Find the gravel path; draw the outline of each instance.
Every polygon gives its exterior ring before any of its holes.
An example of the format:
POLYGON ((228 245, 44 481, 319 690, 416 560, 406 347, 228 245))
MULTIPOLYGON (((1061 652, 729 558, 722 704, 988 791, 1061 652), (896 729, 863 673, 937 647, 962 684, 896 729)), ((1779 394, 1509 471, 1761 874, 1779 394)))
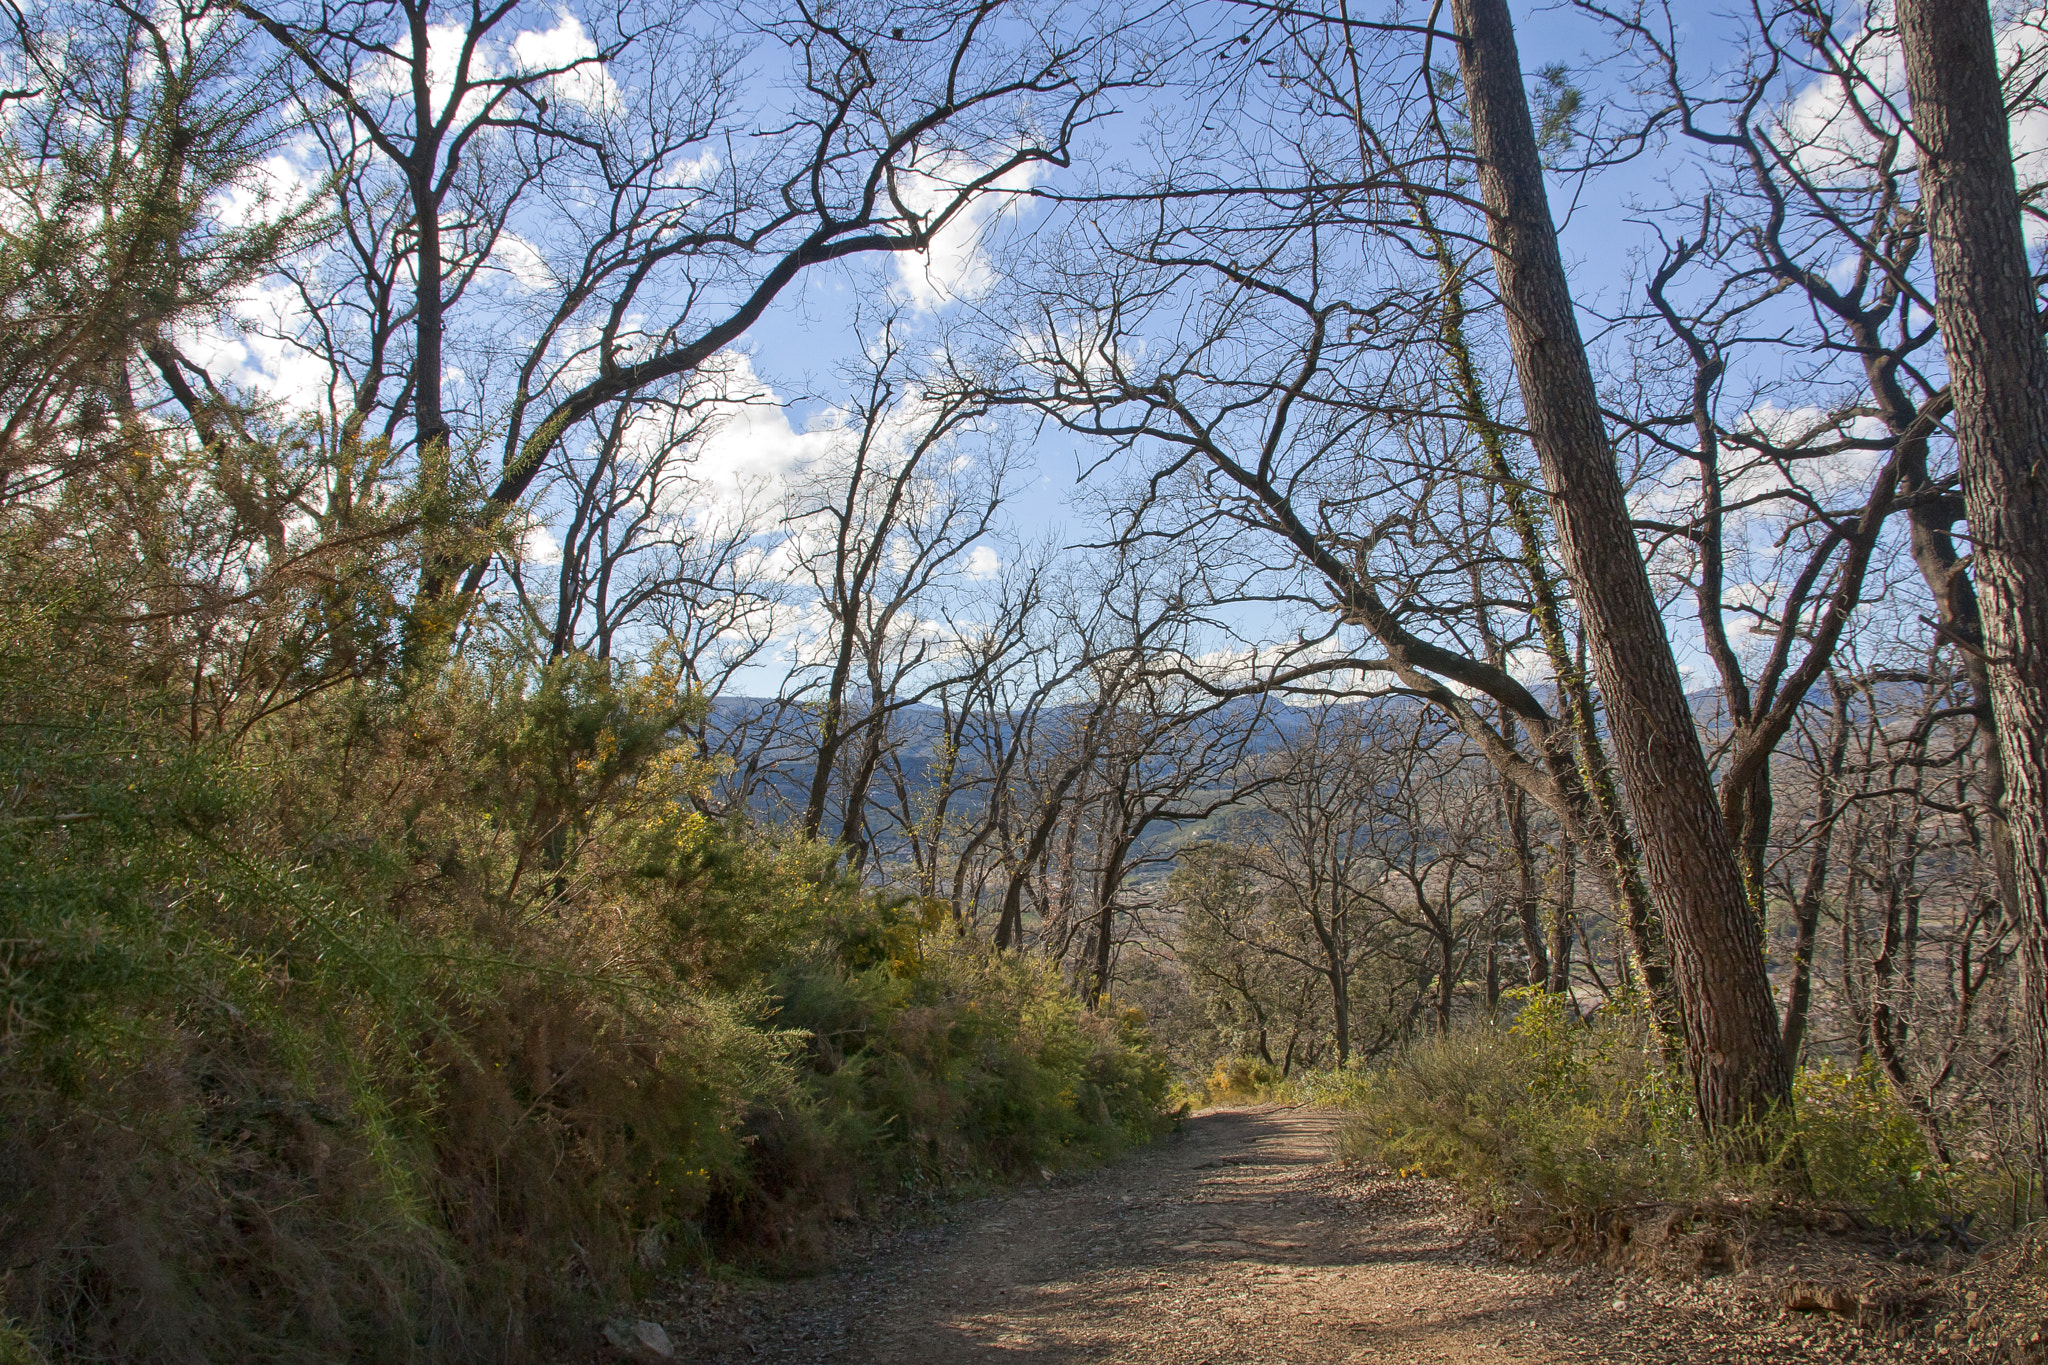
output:
POLYGON ((968 1365, 972 1362, 1319 1365, 1329 1362, 1575 1362, 1590 1293, 1565 1275, 1501 1264, 1486 1238, 1470 1238, 1448 1196, 1434 1183, 1357 1176, 1331 1161, 1332 1118, 1310 1110, 1214 1110, 1189 1120, 1177 1137, 1092 1174, 964 1206, 945 1226, 901 1234, 838 1271, 812 1280, 739 1288, 675 1307, 674 1344, 686 1359, 783 1365, 824 1361, 900 1365, 968 1365))
POLYGON ((1334 1365, 1338 1362, 1581 1365, 1802 1365, 1813 1360, 1873 1365, 2047 1364, 2048 1314, 2033 1291, 1996 1311, 1975 1292, 1892 1266, 1879 1249, 1794 1228, 1758 1231, 1744 1243, 1746 1270, 1703 1279, 1507 1264, 1490 1235, 1474 1233, 1444 1184, 1346 1170, 1332 1158, 1333 1115, 1278 1106, 1203 1112, 1167 1140, 1093 1172, 950 1207, 942 1221, 897 1228, 855 1228, 837 1271, 805 1280, 743 1283, 695 1278, 639 1306, 649 1328, 660 1322, 678 1358, 710 1365, 1084 1365, 1334 1365), (1918 1333, 1864 1323, 1858 1301, 1901 1294, 1926 1304, 1918 1333), (1845 1293, 1851 1313, 1808 1311, 1845 1293))

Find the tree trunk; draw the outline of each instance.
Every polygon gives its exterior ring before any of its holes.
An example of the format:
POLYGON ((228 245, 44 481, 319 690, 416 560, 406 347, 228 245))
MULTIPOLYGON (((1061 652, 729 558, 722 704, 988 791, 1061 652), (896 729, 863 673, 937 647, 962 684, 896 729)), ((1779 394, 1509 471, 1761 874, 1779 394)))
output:
POLYGON ((1795 906, 1796 938, 1790 968, 1782 1032, 1787 1067, 1797 1071, 1810 1007, 1813 957, 1835 836, 1837 791, 1846 760, 1848 736, 1848 689, 1837 679, 1830 677, 1833 711, 1828 753, 1817 775, 1816 831, 1805 880, 1795 906))
POLYGON ((833 613, 840 634, 832 673, 829 677, 819 722, 819 741, 801 827, 807 838, 816 839, 820 835, 835 766, 844 740, 843 717, 846 690, 850 679, 856 644, 852 604, 842 601, 833 613))
POLYGON ((418 599, 406 624, 402 655, 409 668, 433 667, 455 620, 445 598, 457 575, 459 557, 446 541, 454 522, 452 440, 443 400, 445 315, 438 199, 432 184, 432 150, 415 153, 415 165, 410 168, 416 242, 414 253, 414 346, 411 403, 414 417, 420 526, 424 540, 418 599))
POLYGON ((1023 852, 1014 862, 1000 909, 994 944, 998 949, 1009 949, 1017 945, 1021 937, 1022 903, 1031 868, 1043 854, 1059 825, 1067 792, 1092 763, 1098 746, 1094 738, 1095 719, 1091 719, 1080 760, 1067 767, 1046 798, 1046 805, 1023 852))
POLYGON ((1774 808, 1771 780, 1771 762, 1768 753, 1758 764, 1741 797, 1741 821, 1734 831, 1738 844, 1742 874, 1750 895, 1754 912, 1760 924, 1767 924, 1766 872, 1769 864, 1769 845, 1774 808))
POLYGON ((1560 831, 1556 843, 1556 853, 1552 868, 1553 885, 1544 914, 1545 928, 1548 938, 1548 967, 1550 975, 1545 987, 1552 994, 1569 994, 1572 990, 1571 981, 1573 950, 1577 928, 1576 911, 1577 843, 1567 833, 1560 831))
MULTIPOLYGON (((1450 1034, 1457 979, 1455 954, 1456 941, 1449 933, 1438 933, 1437 944, 1439 961, 1435 1009, 1437 1034, 1441 1037, 1450 1034)), ((1445 915, 1452 913, 1447 905, 1445 915)))
POLYGON ((1616 755, 1637 822, 1650 888, 1669 941, 1701 1119, 1710 1130, 1743 1124, 1790 1097, 1776 1010, 1764 969, 1761 940, 1650 583, 1636 545, 1622 485, 1572 304, 1549 207, 1506 0, 1453 0, 1460 63, 1497 274, 1528 426, 1548 482, 1562 557, 1578 593, 1612 727, 1616 755))
MULTIPOLYGON (((1093 946, 1093 958, 1087 999, 1090 1006, 1099 1006, 1108 998, 1114 954, 1113 936, 1117 905, 1117 896, 1122 884, 1123 872, 1131 847, 1144 831, 1142 827, 1134 832, 1126 831, 1128 836, 1114 840, 1097 884, 1097 909, 1093 946)), ((1120 789, 1117 794, 1118 801, 1124 797, 1120 789)))
POLYGON ((1916 140, 1922 152, 1919 175, 1936 283, 1936 307, 1955 400, 1955 429, 1983 626, 1982 655, 1987 668, 2005 785, 2003 818, 2012 860, 2014 904, 2005 908, 2021 932, 2029 1096, 2037 1165, 2048 1159, 2048 369, 2023 231, 1989 8, 1979 0, 1898 0, 1897 16, 1916 140))
POLYGON ((1331 995, 1333 1036, 1337 1069, 1342 1070, 1348 1065, 1351 1041, 1349 1007, 1348 956, 1349 936, 1346 930, 1346 911, 1334 910, 1326 920, 1313 900, 1320 893, 1310 888, 1311 903, 1307 907, 1312 927, 1324 955, 1323 974, 1331 995))
POLYGON ((1527 984, 1540 988, 1547 987, 1550 967, 1544 939, 1543 911, 1535 869, 1535 856, 1529 827, 1526 793, 1503 777, 1501 783, 1506 828, 1514 863, 1515 878, 1514 901, 1527 959, 1527 984))
POLYGON ((1348 993, 1348 983, 1342 962, 1333 962, 1327 973, 1331 989, 1333 1008, 1333 1029, 1337 1070, 1341 1071, 1348 1066, 1350 1050, 1350 1029, 1348 993))

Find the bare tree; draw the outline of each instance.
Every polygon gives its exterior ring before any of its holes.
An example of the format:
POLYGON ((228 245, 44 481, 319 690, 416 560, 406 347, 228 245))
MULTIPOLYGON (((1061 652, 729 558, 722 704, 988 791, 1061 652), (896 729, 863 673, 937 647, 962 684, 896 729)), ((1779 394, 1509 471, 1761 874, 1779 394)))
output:
POLYGON ((1469 752, 1446 733, 1440 721, 1418 708, 1413 716, 1396 716, 1382 739, 1374 818, 1363 826, 1369 846, 1383 871, 1370 896, 1386 919, 1413 929, 1430 950, 1428 975, 1434 978, 1431 999, 1436 1031, 1446 1035, 1452 1027, 1459 989, 1468 981, 1473 961, 1492 945, 1497 922, 1485 901, 1478 866, 1484 854, 1484 821, 1490 806, 1469 752))
MULTIPOLYGON (((239 8, 297 66, 304 117, 319 133, 351 225, 344 249, 296 276, 310 317, 291 337, 332 366, 336 432, 376 430, 414 455, 423 518, 442 536, 420 570, 423 639, 446 629, 483 584, 500 546, 499 529, 589 417, 666 385, 677 401, 693 376, 742 336, 804 271, 864 254, 923 251, 975 203, 1033 165, 1062 162, 1107 93, 1133 81, 1119 24, 1076 11, 1016 18, 984 4, 904 12, 874 5, 834 11, 737 8, 720 18, 631 1, 541 9, 511 0, 446 17, 410 0, 380 0, 342 9, 244 3, 239 8), (778 95, 753 108, 734 75, 754 44, 780 58, 778 95), (485 287, 494 276, 521 286, 510 300, 485 287), (457 356, 465 377, 457 390, 446 379, 457 356), (494 471, 480 464, 486 444, 498 449, 494 471)), ((549 493, 574 499, 575 481, 549 493)))
POLYGON ((656 637, 677 648, 694 684, 715 696, 726 677, 761 654, 780 619, 776 609, 787 594, 769 571, 759 543, 768 525, 768 490, 757 486, 710 488, 695 474, 695 455, 725 416, 718 398, 706 394, 673 401, 658 396, 618 405, 591 419, 585 459, 560 473, 575 485, 558 537, 537 521, 525 554, 505 556, 507 576, 543 639, 549 660, 578 651, 609 659, 615 650, 643 648, 656 637))
POLYGON ((1306 928, 1306 952, 1269 942, 1265 950, 1289 958, 1321 979, 1329 1004, 1336 1065, 1349 1062, 1354 1042, 1352 1018, 1354 979, 1362 959, 1388 953, 1396 947, 1390 932, 1398 926, 1381 894, 1390 869, 1384 853, 1411 840, 1419 846, 1431 843, 1433 831, 1412 829, 1386 802, 1398 784, 1399 744, 1389 744, 1405 726, 1385 709, 1352 704, 1310 710, 1281 748, 1268 756, 1270 784, 1256 798, 1261 818, 1232 848, 1290 920, 1306 928))
MULTIPOLYGON (((1809 882, 1824 851, 1834 889, 1816 911, 1820 919, 1838 918, 1837 972, 1812 974, 1816 997, 1827 1002, 1806 1025, 1831 1050, 1861 1056, 1878 1066, 1937 1152, 1950 1150, 1957 1119, 1972 1109, 2003 1108, 2025 1088, 2003 1083, 2000 1073, 2018 1038, 2004 1023, 2018 932, 2002 911, 1993 857, 1976 830, 1969 792, 1980 780, 1969 684, 1948 646, 1936 644, 1914 666, 1904 656, 1864 665, 1839 679, 1839 728, 1821 760, 1836 792, 1832 823, 1805 849, 1788 837, 1782 858, 1790 864, 1804 852, 1809 882), (1831 997, 1824 989, 1831 975, 1840 981, 1831 997)), ((1983 1141, 2004 1146, 2007 1125, 1995 1122, 1980 1130, 1983 1141)), ((1827 943, 1814 935, 1816 959, 1827 943)))
POLYGON ((1247 753, 1267 735, 1266 698, 1221 698, 1179 676, 1140 676, 1114 700, 1097 766, 1073 797, 1070 828, 1086 841, 1079 859, 1068 853, 1068 873, 1085 875, 1084 995, 1100 1002, 1110 992, 1117 952, 1129 918, 1149 905, 1152 896, 1141 884, 1146 874, 1173 862, 1173 851, 1151 836, 1209 818, 1254 794, 1266 779, 1246 766, 1247 753))
MULTIPOLYGON (((1080 839, 1079 799, 1101 772, 1132 707, 1185 657, 1189 616, 1179 581, 1162 581, 1143 560, 1120 556, 1092 564, 1100 573, 1069 576, 1055 615, 1068 663, 1050 673, 1048 685, 1034 689, 1028 711, 1008 719, 1009 736, 998 759, 996 838, 1006 880, 993 938, 999 948, 1021 943, 1027 894, 1055 892, 1070 903, 1080 884, 1071 874, 1078 860, 1056 857, 1061 834, 1080 839)), ((1060 913, 1053 921, 1071 920, 1071 913, 1060 913)))
POLYGON ((791 534, 790 554, 809 581, 825 626, 811 646, 821 657, 815 672, 800 669, 797 695, 816 696, 816 754, 800 824, 808 835, 819 835, 836 776, 841 786, 838 838, 858 866, 867 855, 867 805, 894 718, 960 677, 955 642, 934 631, 941 590, 967 573, 971 554, 995 528, 1006 493, 1007 452, 998 438, 967 445, 984 409, 957 396, 926 397, 901 367, 900 342, 887 326, 874 349, 864 392, 850 409, 842 447, 803 472, 789 498, 784 521, 791 534))
POLYGON ((1367 115, 1349 34, 1306 18, 1260 60, 1277 65, 1282 87, 1310 90, 1304 130, 1276 150, 1297 160, 1276 176, 1266 146, 1238 149, 1246 160, 1203 170, 1209 181, 1255 172, 1289 184, 1276 212, 1262 199, 1240 212, 1228 191, 1148 186, 1157 197, 1127 211, 1090 205, 1084 227, 1052 241, 1038 269, 1017 271, 1025 300, 1000 316, 1001 364, 963 382, 987 385, 997 402, 1025 404, 1118 450, 1146 453, 1145 468, 1114 512, 1123 543, 1173 536, 1229 545, 1242 565, 1241 599, 1288 606, 1321 648, 1344 626, 1361 628, 1376 648, 1372 657, 1305 652, 1296 677, 1379 672, 1440 708, 1515 787, 1557 815, 1565 838, 1600 854, 1640 974, 1655 997, 1665 996, 1668 969, 1606 744, 1543 514, 1512 454, 1516 433, 1497 417, 1468 323, 1473 254, 1438 218, 1422 172, 1446 158, 1440 141, 1392 148, 1367 115), (1341 109, 1349 148, 1326 155, 1315 121, 1341 109), (1547 662, 1554 704, 1527 681, 1529 653, 1547 662))
POLYGON ((1838 675, 1829 675, 1832 704, 1826 736, 1809 735, 1814 793, 1811 839, 1804 873, 1797 885, 1786 888, 1795 924, 1782 1027, 1787 1064, 1798 1066, 1808 1025, 1819 924, 1836 847, 1837 811, 1849 743, 1851 690, 1838 675))
POLYGON ((1001 788, 1018 730, 1034 723, 1039 686, 1060 673, 1039 671, 1053 656, 1053 645, 1044 638, 1049 555, 1039 550, 1018 564, 1006 564, 983 592, 958 595, 937 604, 955 653, 924 703, 931 713, 918 734, 886 748, 880 759, 888 790, 869 819, 876 825, 893 828, 891 856, 908 859, 910 878, 918 895, 947 901, 961 929, 973 920, 993 868, 994 837, 1004 805, 1001 788))

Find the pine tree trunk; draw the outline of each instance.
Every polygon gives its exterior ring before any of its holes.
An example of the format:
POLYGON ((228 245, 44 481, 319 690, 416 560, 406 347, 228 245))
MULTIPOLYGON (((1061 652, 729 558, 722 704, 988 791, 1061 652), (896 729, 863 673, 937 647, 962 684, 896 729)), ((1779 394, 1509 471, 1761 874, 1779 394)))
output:
POLYGON ((1982 644, 2005 779, 2003 820, 2012 862, 2010 917, 2021 927, 2029 1096, 2037 1163, 2048 1146, 2048 369, 2027 253, 1990 15, 1982 0, 1898 0, 1897 12, 1936 287, 1936 305, 1955 403, 1955 428, 1983 627, 1982 644))
POLYGON ((1633 810, 1651 890, 1668 938, 1701 1120, 1712 1130, 1741 1125, 1790 1096, 1775 1004, 1764 970, 1760 927, 1751 911, 1653 591, 1636 546, 1617 466, 1577 323, 1548 205, 1506 0, 1453 0, 1461 71, 1509 336, 1531 436, 1548 481, 1561 553, 1578 594, 1610 720, 1616 756, 1633 810))

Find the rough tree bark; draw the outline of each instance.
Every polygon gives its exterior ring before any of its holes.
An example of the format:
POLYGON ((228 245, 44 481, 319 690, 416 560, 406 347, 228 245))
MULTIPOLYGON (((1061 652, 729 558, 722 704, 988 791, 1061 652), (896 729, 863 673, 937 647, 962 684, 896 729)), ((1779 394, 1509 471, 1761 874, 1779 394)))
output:
POLYGON ((1936 308, 1954 395, 1954 422, 1983 628, 1982 642, 1961 641, 1986 664, 2005 782, 2003 819, 2012 861, 2010 917, 2021 927, 2031 1117, 2037 1164, 2048 1156, 2048 373, 2024 233, 1989 7, 1980 0, 1899 0, 1896 8, 1936 286, 1936 308))
POLYGON ((1633 808, 1650 884, 1669 942, 1700 1116, 1710 1131, 1740 1126, 1790 1097, 1773 994, 1765 976, 1759 924, 1753 915, 1650 583, 1636 546, 1621 480, 1577 322, 1549 208, 1506 0, 1452 0, 1461 72, 1509 337, 1529 428, 1549 486, 1562 556, 1576 588, 1608 708, 1616 755, 1633 808))

